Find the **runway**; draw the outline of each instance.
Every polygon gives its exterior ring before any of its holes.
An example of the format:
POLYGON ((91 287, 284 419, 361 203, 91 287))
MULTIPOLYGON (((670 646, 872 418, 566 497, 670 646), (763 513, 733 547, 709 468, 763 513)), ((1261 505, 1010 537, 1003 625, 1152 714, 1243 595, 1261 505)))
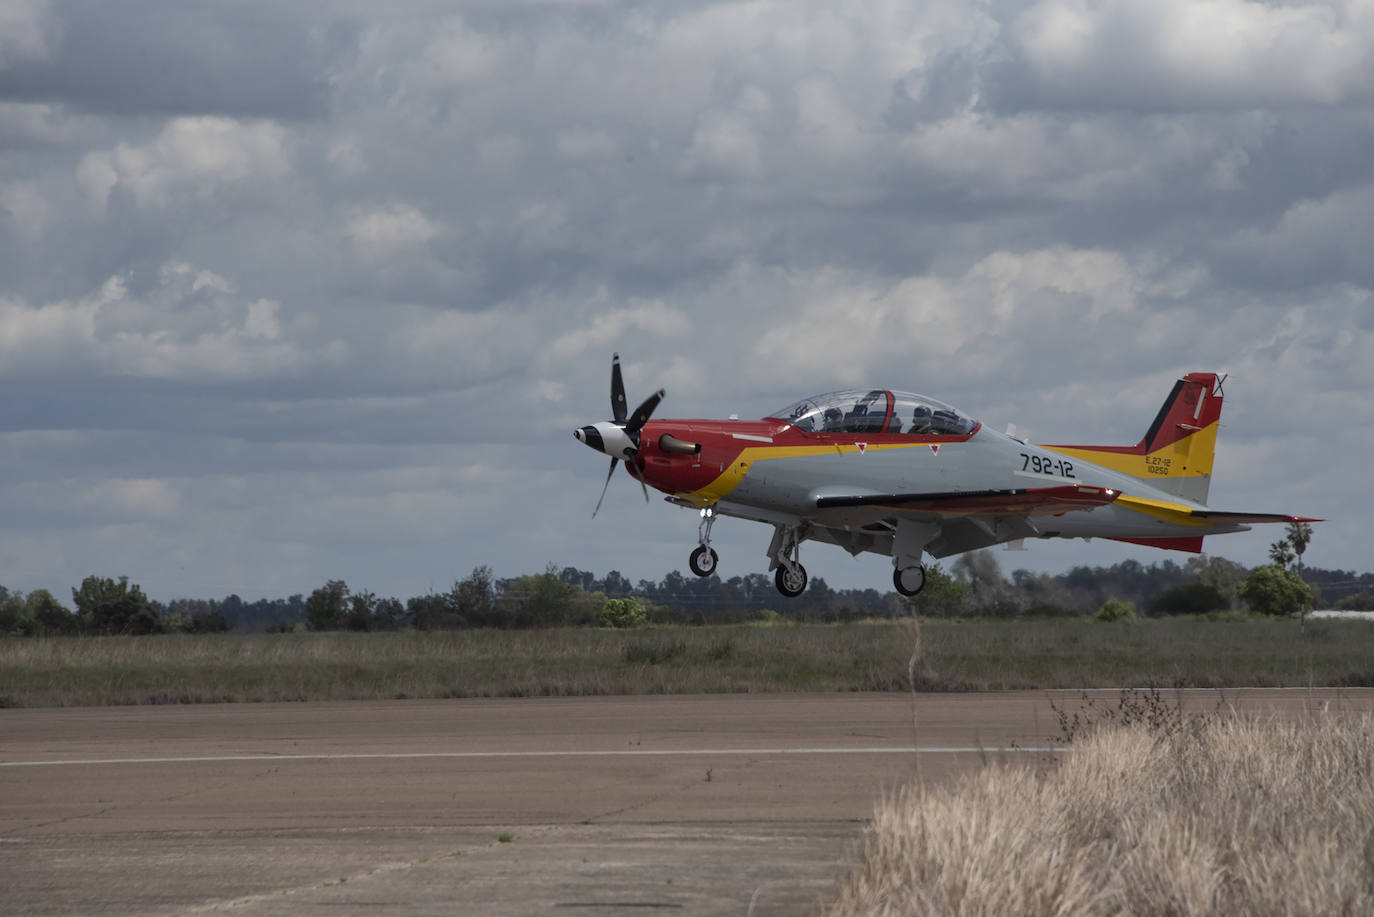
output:
MULTIPOLYGON (((720 695, 0 710, 0 876, 7 914, 164 914, 224 911, 268 915, 326 906, 415 915, 639 912, 792 914, 815 912, 845 875, 877 795, 913 777, 943 781, 993 758, 1053 760, 1060 732, 1050 700, 1071 711, 1086 703, 1080 691, 997 694, 720 695)), ((1200 711, 1226 706, 1300 718, 1325 705, 1349 713, 1374 710, 1374 691, 1316 689, 1165 693, 1200 711)), ((1117 692, 1091 692, 1098 704, 1115 704, 1117 692)))

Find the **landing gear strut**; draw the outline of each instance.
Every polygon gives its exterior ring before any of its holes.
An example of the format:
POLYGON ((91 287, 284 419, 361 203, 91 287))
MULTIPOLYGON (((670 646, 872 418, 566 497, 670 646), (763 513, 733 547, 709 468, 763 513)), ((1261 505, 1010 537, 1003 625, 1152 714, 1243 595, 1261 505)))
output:
POLYGON ((710 533, 716 517, 715 510, 709 506, 701 510, 702 521, 699 526, 699 546, 693 550, 689 558, 689 566, 693 573, 700 577, 706 577, 715 572, 718 561, 718 555, 710 545, 710 533))
POLYGON ((926 569, 921 559, 927 545, 939 535, 940 531, 937 526, 908 519, 900 519, 894 534, 892 555, 894 568, 893 580, 894 587, 902 596, 911 597, 921 592, 926 582, 926 569))

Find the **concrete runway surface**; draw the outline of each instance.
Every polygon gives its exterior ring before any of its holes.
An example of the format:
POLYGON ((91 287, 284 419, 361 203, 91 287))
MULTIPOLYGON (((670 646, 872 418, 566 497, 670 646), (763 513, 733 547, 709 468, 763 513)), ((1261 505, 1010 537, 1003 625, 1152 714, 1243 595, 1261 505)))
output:
MULTIPOLYGON (((0 710, 0 910, 7 914, 293 914, 320 907, 389 914, 813 914, 832 896, 858 851, 865 823, 879 794, 909 779, 946 780, 991 758, 1054 758, 1059 730, 1050 700, 1073 712, 1087 695, 1114 706, 1118 691, 908 695, 894 694, 657 696, 0 710)), ((1374 690, 1250 690, 1165 692, 1199 712, 1226 705, 1299 719, 1323 707, 1350 713, 1374 712, 1374 690)))

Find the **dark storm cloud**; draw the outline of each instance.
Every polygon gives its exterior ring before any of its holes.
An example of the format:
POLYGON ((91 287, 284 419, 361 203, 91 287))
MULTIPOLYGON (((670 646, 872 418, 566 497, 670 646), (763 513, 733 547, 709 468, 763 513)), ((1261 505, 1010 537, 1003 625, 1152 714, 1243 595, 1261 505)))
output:
POLYGON ((348 27, 308 28, 272 3, 190 5, 172 0, 137 4, 107 3, 96 0, 58 0, 44 8, 40 25, 45 52, 0 62, 0 100, 63 104, 82 111, 115 115, 156 114, 216 114, 289 118, 319 118, 328 111, 327 75, 320 66, 334 48, 349 41, 348 27))

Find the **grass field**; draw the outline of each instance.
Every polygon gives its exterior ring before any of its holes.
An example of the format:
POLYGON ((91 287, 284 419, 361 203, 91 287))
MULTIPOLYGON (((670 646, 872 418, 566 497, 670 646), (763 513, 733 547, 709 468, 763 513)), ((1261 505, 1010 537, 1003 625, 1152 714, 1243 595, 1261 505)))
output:
MULTIPOLYGON (((558 630, 48 638, 0 639, 0 706, 50 706, 451 697, 806 691, 904 691, 917 630, 911 620, 854 624, 647 628, 629 631, 581 628, 558 630)), ((1112 624, 1076 619, 1012 620, 922 620, 920 662, 914 673, 917 690, 944 691, 1149 685, 1193 687, 1344 685, 1374 685, 1374 626, 1361 621, 1249 620, 1223 621, 1168 619, 1112 624)))

